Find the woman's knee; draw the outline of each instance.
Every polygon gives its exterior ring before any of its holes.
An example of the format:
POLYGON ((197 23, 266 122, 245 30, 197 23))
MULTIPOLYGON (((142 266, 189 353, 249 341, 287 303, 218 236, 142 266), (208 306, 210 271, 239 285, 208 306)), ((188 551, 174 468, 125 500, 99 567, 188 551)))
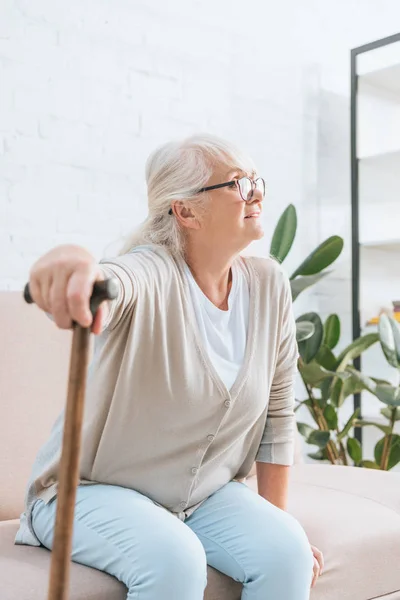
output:
MULTIPOLYGON (((197 536, 186 526, 178 530, 176 536, 164 535, 159 531, 156 536, 149 533, 149 543, 141 549, 141 573, 148 572, 150 581, 148 581, 154 590, 166 597, 175 597, 174 595, 168 596, 167 592, 175 594, 177 598, 183 597, 192 598, 203 598, 203 594, 207 581, 207 563, 205 551, 197 536)), ((129 583, 133 586, 138 583, 138 572, 136 567, 132 572, 129 583)))
POLYGON ((260 570, 268 570, 270 576, 275 573, 277 577, 281 577, 283 572, 285 577, 292 580, 301 579, 309 577, 311 583, 312 572, 313 568, 313 557, 309 541, 304 530, 298 521, 288 513, 282 513, 274 528, 274 537, 272 540, 267 530, 260 545, 264 547, 264 552, 260 547, 258 548, 259 566, 260 570))
POLYGON ((163 564, 164 571, 174 572, 178 578, 186 574, 189 578, 194 577, 198 579, 205 579, 207 572, 207 563, 205 551, 200 541, 197 537, 189 528, 186 527, 182 536, 182 532, 173 539, 164 537, 157 544, 157 549, 155 553, 156 560, 163 564))
POLYGON ((36 536, 42 545, 51 550, 53 544, 54 530, 55 515, 54 502, 52 501, 47 504, 42 500, 40 499, 36 501, 33 507, 31 519, 32 519, 32 527, 36 536))
POLYGON ((294 573, 299 572, 309 571, 311 577, 313 565, 313 557, 310 544, 306 534, 299 522, 295 518, 288 514, 289 524, 283 531, 280 543, 280 549, 281 559, 286 561, 289 572, 294 573))

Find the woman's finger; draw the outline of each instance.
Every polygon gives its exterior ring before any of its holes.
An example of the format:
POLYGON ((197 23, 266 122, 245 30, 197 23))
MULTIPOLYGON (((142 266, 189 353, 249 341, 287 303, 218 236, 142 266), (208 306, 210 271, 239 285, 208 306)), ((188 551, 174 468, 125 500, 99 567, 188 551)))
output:
POLYGON ((50 306, 49 295, 50 287, 51 289, 52 280, 51 276, 45 277, 40 278, 32 274, 30 277, 29 285, 31 297, 32 297, 37 306, 46 312, 51 312, 50 306))
POLYGON ((311 587, 314 587, 316 583, 319 576, 320 571, 320 567, 318 561, 314 556, 313 576, 311 587))
POLYGON ((90 300, 93 289, 93 285, 97 277, 98 268, 96 264, 88 261, 81 263, 74 271, 69 279, 67 289, 67 304, 72 320, 78 323, 83 327, 88 327, 92 324, 93 318, 90 309, 90 300))
POLYGON ((60 268, 57 272, 53 279, 51 287, 48 293, 49 295, 49 302, 51 313, 57 326, 62 329, 70 329, 72 325, 72 321, 68 311, 68 309, 65 292, 68 281, 68 274, 60 268))
POLYGON ((322 574, 324 567, 324 560, 322 552, 317 548, 313 546, 312 545, 312 549, 314 557, 316 558, 319 564, 320 568, 320 574, 322 574))
POLYGON ((105 301, 100 304, 97 311, 91 328, 91 332, 96 335, 102 334, 103 326, 108 315, 109 308, 105 301))

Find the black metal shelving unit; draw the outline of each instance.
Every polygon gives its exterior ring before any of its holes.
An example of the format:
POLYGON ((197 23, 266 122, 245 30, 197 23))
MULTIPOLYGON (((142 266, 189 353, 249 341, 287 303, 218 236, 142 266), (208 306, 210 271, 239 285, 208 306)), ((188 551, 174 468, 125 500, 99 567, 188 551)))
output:
MULTIPOLYGON (((400 41, 400 33, 355 48, 351 50, 351 101, 350 122, 351 144, 351 198, 352 232, 352 330, 353 340, 361 335, 360 310, 360 248, 359 225, 359 162, 357 150, 357 141, 358 137, 357 124, 357 102, 358 86, 357 59, 361 55, 400 41)), ((354 409, 361 408, 361 397, 359 393, 354 396, 354 409)), ((362 444, 362 428, 356 428, 355 432, 355 436, 362 444)), ((357 369, 361 369, 361 361, 360 357, 354 360, 354 365, 357 369)))

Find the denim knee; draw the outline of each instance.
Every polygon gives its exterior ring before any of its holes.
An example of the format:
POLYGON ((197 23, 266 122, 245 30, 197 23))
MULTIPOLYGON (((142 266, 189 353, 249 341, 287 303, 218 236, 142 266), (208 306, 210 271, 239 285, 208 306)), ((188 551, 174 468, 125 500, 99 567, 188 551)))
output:
POLYGON ((294 582, 301 581, 308 577, 311 583, 313 568, 313 557, 310 544, 304 530, 298 521, 293 517, 285 512, 283 526, 281 527, 280 534, 274 541, 274 549, 272 556, 273 566, 276 567, 276 573, 294 582))
POLYGON ((275 523, 272 531, 267 529, 261 530, 257 545, 257 555, 253 563, 253 573, 249 573, 250 579, 267 578, 264 580, 270 584, 276 579, 280 580, 279 589, 283 587, 290 589, 297 586, 301 587, 311 583, 313 567, 313 557, 310 545, 306 535, 300 524, 289 514, 285 512, 281 512, 279 517, 275 523))
POLYGON ((155 598, 186 598, 192 600, 202 600, 207 581, 207 563, 205 551, 201 543, 195 534, 188 528, 185 532, 180 531, 175 537, 157 535, 156 540, 150 552, 146 552, 147 561, 142 554, 141 562, 141 572, 138 576, 137 567, 128 578, 128 588, 138 589, 138 577, 143 584, 146 576, 146 587, 150 586, 155 598))

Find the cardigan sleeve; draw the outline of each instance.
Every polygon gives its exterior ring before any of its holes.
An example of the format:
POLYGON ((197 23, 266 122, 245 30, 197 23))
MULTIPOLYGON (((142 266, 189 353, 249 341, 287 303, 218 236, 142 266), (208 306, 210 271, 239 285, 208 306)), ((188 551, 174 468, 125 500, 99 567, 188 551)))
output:
POLYGON ((120 258, 116 259, 104 259, 100 261, 100 266, 105 278, 113 278, 117 280, 118 284, 118 294, 117 298, 111 301, 107 318, 103 326, 103 330, 111 330, 115 328, 126 314, 133 308, 136 300, 139 284, 137 277, 133 270, 128 267, 123 259, 120 258))
POLYGON ((294 402, 294 383, 297 370, 298 350, 296 338, 296 328, 292 304, 291 292, 289 280, 285 278, 285 287, 283 296, 282 321, 277 359, 271 387, 266 423, 257 456, 255 461, 291 466, 294 460, 295 423, 294 402))

